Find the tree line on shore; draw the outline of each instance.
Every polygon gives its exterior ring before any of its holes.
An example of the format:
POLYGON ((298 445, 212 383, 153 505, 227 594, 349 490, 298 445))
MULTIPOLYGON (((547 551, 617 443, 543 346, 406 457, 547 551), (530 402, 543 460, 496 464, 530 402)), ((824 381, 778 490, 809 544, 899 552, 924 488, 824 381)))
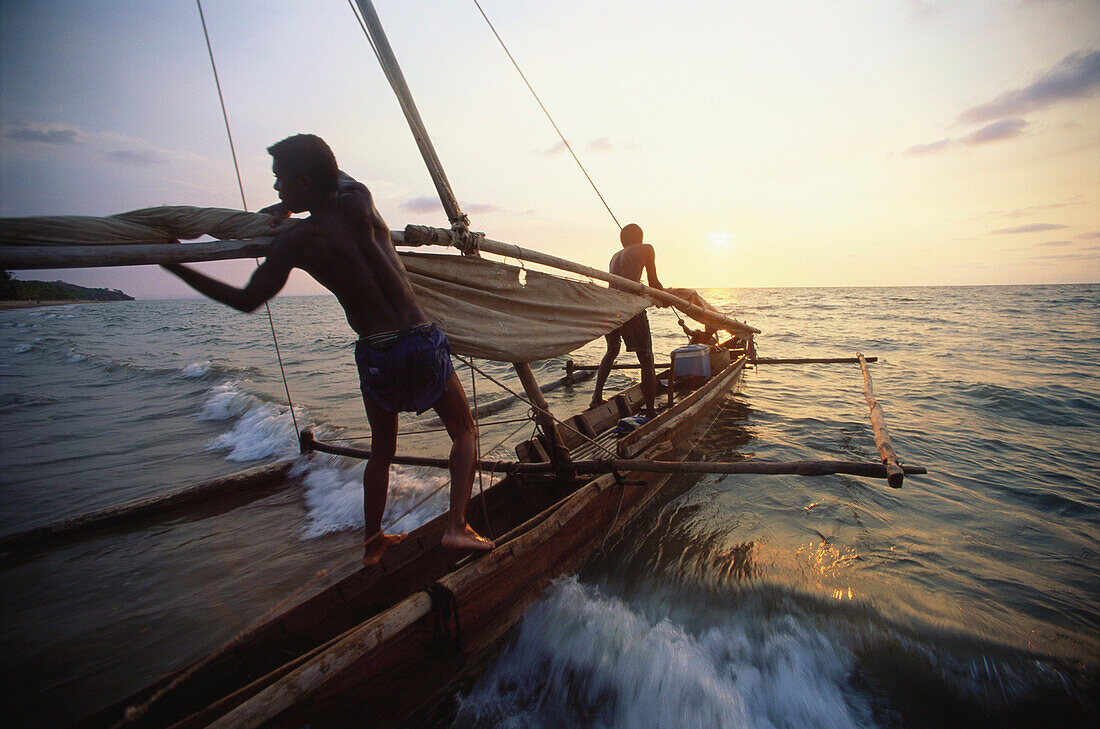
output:
POLYGON ((60 281, 47 282, 43 281, 26 281, 18 280, 8 271, 0 271, 0 300, 17 300, 21 301, 32 300, 49 301, 72 300, 101 301, 129 301, 135 298, 115 289, 88 288, 60 281))

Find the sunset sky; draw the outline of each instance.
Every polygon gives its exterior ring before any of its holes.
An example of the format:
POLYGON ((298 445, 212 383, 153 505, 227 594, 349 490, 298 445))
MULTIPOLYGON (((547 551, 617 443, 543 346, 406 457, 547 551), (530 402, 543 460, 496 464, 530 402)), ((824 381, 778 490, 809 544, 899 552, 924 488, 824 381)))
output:
MULTIPOLYGON (((843 286, 1100 282, 1100 3, 1095 0, 855 0, 839 2, 481 0, 482 6, 619 220, 639 223, 655 248, 661 282, 675 286, 843 286)), ((74 2, 4 0, 0 13, 0 216, 59 214, 103 215, 161 204, 242 207, 198 12, 194 0, 74 2)), ((604 269, 618 245, 618 227, 567 152, 471 0, 377 0, 376 7, 458 198, 479 232, 604 269)), ((296 132, 314 132, 330 142, 343 169, 369 185, 389 226, 447 223, 403 116, 347 2, 202 1, 230 118, 250 210, 275 202, 267 145, 296 132)), ((19 276, 118 288, 141 298, 172 298, 192 292, 154 267, 20 272, 19 276)), ((207 264, 216 275, 242 285, 254 263, 207 264)), ((321 291, 305 274, 295 276, 285 293, 321 291)))

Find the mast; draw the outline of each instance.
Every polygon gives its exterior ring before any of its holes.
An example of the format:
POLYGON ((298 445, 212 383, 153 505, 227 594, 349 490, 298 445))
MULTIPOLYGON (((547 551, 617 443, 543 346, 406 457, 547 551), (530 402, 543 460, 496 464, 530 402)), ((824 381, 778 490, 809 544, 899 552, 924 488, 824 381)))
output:
POLYGON ((369 39, 381 65, 396 95, 437 190, 439 196, 453 229, 468 233, 469 219, 461 210, 416 106, 371 0, 356 0, 366 26, 369 39))

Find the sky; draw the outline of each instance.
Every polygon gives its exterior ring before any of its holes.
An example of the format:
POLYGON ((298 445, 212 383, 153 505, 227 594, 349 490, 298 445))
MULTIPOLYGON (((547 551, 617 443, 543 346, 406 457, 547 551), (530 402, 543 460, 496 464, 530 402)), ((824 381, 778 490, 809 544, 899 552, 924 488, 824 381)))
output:
MULTIPOLYGON (((1096 0, 876 0, 806 1, 480 0, 481 5, 612 211, 590 186, 471 0, 376 0, 377 10, 456 195, 477 232, 604 269, 618 246, 618 224, 639 223, 657 251, 657 275, 666 286, 720 287, 1034 284, 1100 282, 1100 3, 1096 0)), ((162 204, 243 208, 198 10, 193 0, 71 2, 7 0, 0 3, 0 216, 103 215, 162 204)), ((315 132, 330 142, 343 169, 369 186, 391 230, 413 223, 449 227, 407 124, 347 1, 202 0, 250 211, 275 202, 267 145, 297 132, 315 132)), ((154 267, 17 272, 17 276, 120 289, 142 299, 193 295, 180 281, 154 267)), ((204 271, 241 286, 256 264, 246 261, 203 264, 204 271)), ((297 271, 283 293, 319 293, 322 288, 297 271)))

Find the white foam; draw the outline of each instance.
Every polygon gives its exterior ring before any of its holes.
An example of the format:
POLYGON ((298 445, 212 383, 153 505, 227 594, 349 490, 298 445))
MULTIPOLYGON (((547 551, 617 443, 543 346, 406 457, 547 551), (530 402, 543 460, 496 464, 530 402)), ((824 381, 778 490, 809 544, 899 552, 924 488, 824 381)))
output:
POLYGON ((210 370, 212 363, 210 360, 203 360, 205 361, 192 363, 183 368, 181 372, 182 377, 191 379, 203 377, 210 370))
MULTIPOLYGON (((226 459, 235 462, 257 460, 281 454, 290 455, 297 451, 298 445, 293 418, 289 407, 272 404, 240 391, 237 382, 231 381, 219 385, 211 389, 209 398, 203 407, 201 418, 208 420, 227 420, 237 417, 236 421, 230 430, 216 437, 208 444, 207 449, 228 449, 226 459)), ((304 422, 304 411, 297 407, 294 412, 304 422)))
MULTIPOLYGON (((336 459, 323 460, 316 457, 296 474, 303 477, 308 515, 302 538, 313 538, 327 533, 364 527, 363 504, 363 462, 348 467, 336 459)), ((449 501, 448 475, 446 471, 397 466, 391 466, 387 504, 382 528, 403 532, 411 531, 446 511, 449 501)))
MULTIPOLYGON (((507 727, 549 727, 576 724, 575 717, 584 717, 582 726, 739 728, 818 727, 845 729, 876 726, 866 702, 847 689, 847 678, 856 663, 853 653, 841 641, 831 640, 797 615, 747 615, 731 609, 701 620, 654 617, 571 577, 557 581, 523 619, 516 635, 492 668, 460 703, 458 722, 507 727)), ((685 606, 685 616, 695 612, 685 606)))

